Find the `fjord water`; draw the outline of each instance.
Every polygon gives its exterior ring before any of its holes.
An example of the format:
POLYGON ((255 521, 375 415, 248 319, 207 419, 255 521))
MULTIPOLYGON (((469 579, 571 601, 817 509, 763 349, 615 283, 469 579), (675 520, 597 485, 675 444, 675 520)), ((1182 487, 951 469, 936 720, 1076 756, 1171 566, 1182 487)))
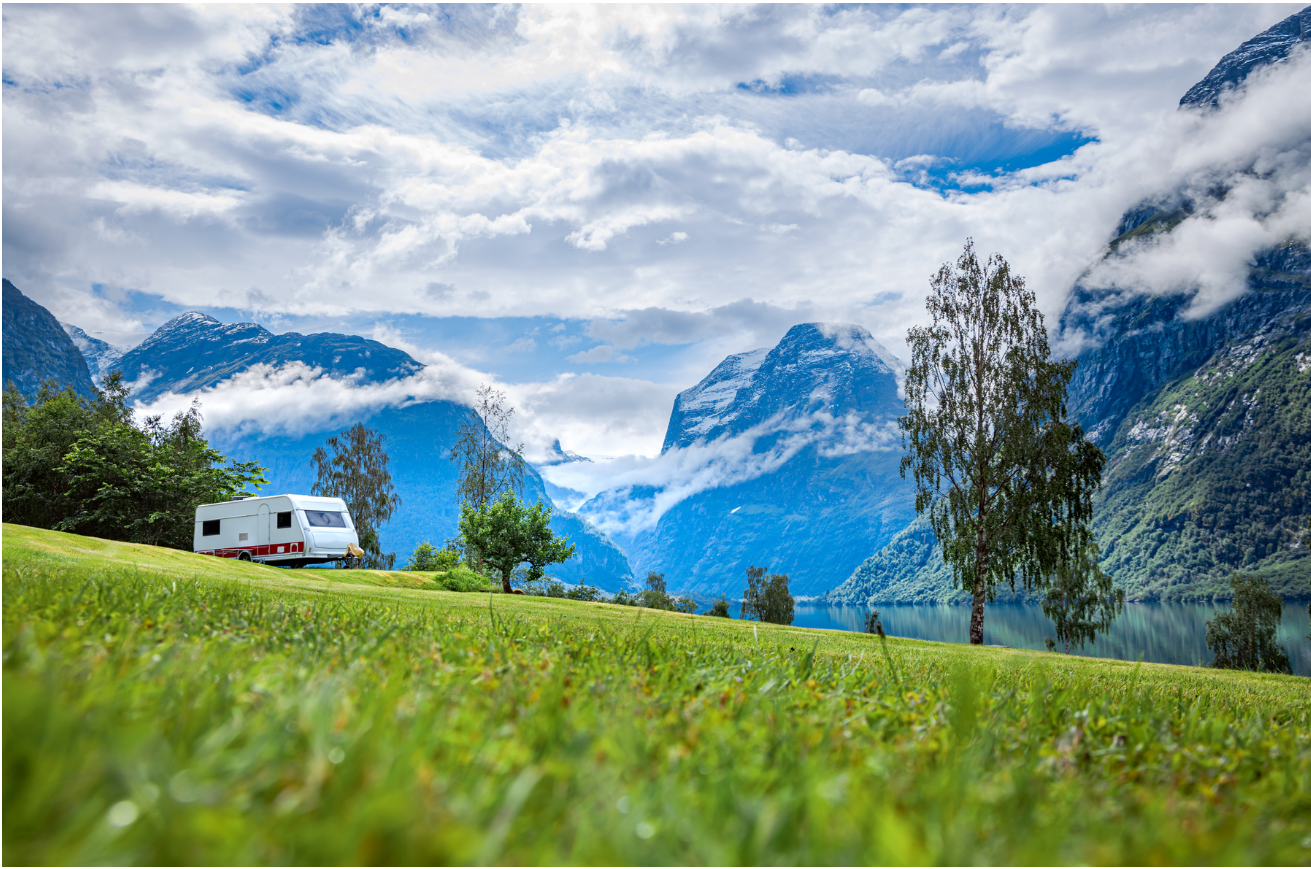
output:
MULTIPOLYGON (((1208 666, 1214 657, 1205 644, 1206 620, 1229 608, 1225 605, 1198 603, 1127 603, 1108 634, 1097 637, 1096 642, 1072 653, 1086 656, 1189 665, 1208 666)), ((970 610, 965 606, 927 605, 878 605, 885 632, 892 636, 947 642, 967 642, 970 610)), ((1039 650, 1045 650, 1045 638, 1055 635, 1051 623, 1043 614, 1038 604, 991 604, 985 612, 984 643, 1039 650)), ((1307 638, 1309 621, 1306 603, 1286 603, 1277 637, 1288 653, 1294 674, 1311 677, 1311 642, 1307 638)), ((867 607, 813 606, 797 602, 794 626, 859 631, 864 629, 867 607)))

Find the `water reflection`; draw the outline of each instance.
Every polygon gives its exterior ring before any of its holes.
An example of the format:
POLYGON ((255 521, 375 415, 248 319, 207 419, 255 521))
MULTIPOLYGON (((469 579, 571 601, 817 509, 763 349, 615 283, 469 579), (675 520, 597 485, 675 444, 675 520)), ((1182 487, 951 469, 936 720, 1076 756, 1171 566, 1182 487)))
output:
MULTIPOLYGON (((1214 659, 1205 642, 1205 621, 1228 607, 1209 604, 1165 603, 1127 603, 1108 635, 1099 636, 1095 643, 1073 653, 1087 656, 1206 666, 1214 659)), ((961 606, 908 605, 879 605, 883 626, 889 635, 930 640, 967 643, 970 608, 961 606)), ((987 607, 983 642, 1044 651, 1046 638, 1054 635, 1052 625, 1037 604, 998 604, 987 607)), ((1294 673, 1311 677, 1311 642, 1307 638, 1309 622, 1306 603, 1286 603, 1278 637, 1288 652, 1294 673)), ((797 604, 794 626, 862 631, 868 609, 856 607, 818 607, 797 604)))

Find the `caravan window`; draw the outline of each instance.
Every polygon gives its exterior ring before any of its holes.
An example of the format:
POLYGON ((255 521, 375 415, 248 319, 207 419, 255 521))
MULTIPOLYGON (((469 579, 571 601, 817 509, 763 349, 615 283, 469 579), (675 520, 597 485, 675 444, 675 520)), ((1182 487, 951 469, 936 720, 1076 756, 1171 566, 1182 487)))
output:
POLYGON ((220 519, 202 520, 202 536, 214 536, 220 534, 220 519))
POLYGON ((291 519, 293 514, 289 511, 284 512, 278 512, 276 526, 279 529, 291 528, 292 526, 291 519))
POLYGON ((343 528, 347 527, 341 512, 335 512, 306 510, 306 515, 309 525, 315 527, 334 527, 343 528))

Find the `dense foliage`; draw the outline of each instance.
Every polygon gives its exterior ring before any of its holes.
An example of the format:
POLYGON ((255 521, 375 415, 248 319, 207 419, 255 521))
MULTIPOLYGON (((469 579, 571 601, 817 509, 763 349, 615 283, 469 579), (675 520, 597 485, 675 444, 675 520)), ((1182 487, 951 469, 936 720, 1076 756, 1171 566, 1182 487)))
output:
POLYGON ((1233 594, 1232 610, 1207 621, 1206 644, 1216 653, 1212 667, 1223 669, 1235 669, 1284 673, 1290 672, 1290 663, 1286 652, 1276 641, 1276 633, 1282 617, 1283 598, 1271 591, 1267 580, 1262 576, 1235 574, 1231 579, 1233 594))
POLYGON ((450 542, 443 549, 438 549, 429 543, 425 542, 418 545, 404 569, 410 571, 421 571, 425 572, 450 570, 461 564, 462 557, 459 548, 450 542))
POLYGON ((982 644, 985 601, 994 598, 998 586, 1043 588, 1051 574, 1074 557, 1091 541, 1092 496, 1100 484, 1104 456, 1066 416, 1065 391, 1077 363, 1052 360, 1042 317, 1032 292, 996 253, 981 265, 969 240, 955 265, 945 263, 933 279, 927 306, 933 324, 909 329, 908 340, 912 356, 905 383, 907 414, 899 420, 907 450, 900 469, 914 474, 917 512, 926 513, 955 582, 972 595, 971 644, 982 644))
POLYGON ((6 527, 4 567, 4 849, 13 864, 995 864, 1303 864, 1311 853, 1311 682, 1293 677, 1126 663, 888 639, 824 631, 807 643, 798 629, 538 598, 465 595, 346 585, 312 576, 372 578, 370 571, 285 571, 170 553, 169 572, 155 573, 148 553, 133 554, 136 572, 85 559, 82 540, 36 531, 25 536, 50 557, 15 553, 25 535, 6 527))
POLYGON ((500 572, 504 593, 512 592, 511 577, 518 565, 527 564, 527 581, 534 582, 542 577, 546 566, 564 561, 573 556, 575 548, 565 537, 556 538, 550 526, 551 508, 540 502, 531 506, 524 505, 513 493, 506 492, 495 502, 484 508, 476 508, 466 502, 461 509, 460 534, 466 545, 476 552, 483 562, 500 572))
POLYGON ((1123 610, 1124 596, 1123 589, 1113 589, 1111 577, 1102 571, 1099 565, 1099 552, 1096 544, 1090 542, 1073 558, 1059 565, 1040 602, 1043 613, 1053 622, 1055 637, 1048 639, 1048 647, 1053 649, 1062 644, 1067 654, 1073 646, 1081 649, 1089 642, 1095 642, 1096 634, 1108 631, 1115 617, 1123 610))
POLYGON ((312 457, 316 470, 316 480, 311 489, 312 495, 342 498, 346 504, 364 552, 363 566, 372 569, 391 570, 395 561, 395 553, 382 553, 379 532, 401 505, 401 500, 392 483, 384 435, 359 423, 328 439, 324 447, 317 448, 312 457))
POLYGON ((772 574, 765 576, 765 567, 747 566, 747 587, 744 591, 740 609, 739 617, 743 619, 757 619, 763 622, 782 625, 790 625, 794 619, 794 599, 789 589, 789 577, 785 574, 772 574))
POLYGON ((1273 326, 1268 333, 1232 347, 1193 372, 1167 385, 1126 417, 1110 446, 1105 490, 1098 496, 1093 526, 1103 544, 1103 566, 1132 599, 1165 600, 1224 599, 1230 595, 1228 578, 1236 571, 1266 575, 1274 589, 1288 597, 1305 598, 1311 569, 1311 548, 1301 542, 1303 518, 1311 508, 1311 366, 1311 315, 1273 326))
POLYGON ((202 437, 198 403, 166 424, 156 415, 137 426, 127 402, 129 392, 117 373, 112 373, 95 399, 87 399, 70 390, 56 391, 52 384, 42 385, 30 406, 14 388, 5 391, 3 411, 3 512, 7 521, 105 538, 191 550, 197 505, 225 501, 267 482, 257 463, 229 461, 202 437))

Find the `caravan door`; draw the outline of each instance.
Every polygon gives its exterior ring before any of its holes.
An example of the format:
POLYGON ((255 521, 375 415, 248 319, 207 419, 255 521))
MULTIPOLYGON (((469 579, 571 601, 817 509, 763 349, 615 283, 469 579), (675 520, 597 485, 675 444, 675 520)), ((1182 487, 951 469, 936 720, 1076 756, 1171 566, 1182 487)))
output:
POLYGON ((267 548, 271 541, 271 529, 272 515, 268 504, 264 503, 260 505, 256 522, 257 528, 257 554, 262 555, 268 552, 267 548))

